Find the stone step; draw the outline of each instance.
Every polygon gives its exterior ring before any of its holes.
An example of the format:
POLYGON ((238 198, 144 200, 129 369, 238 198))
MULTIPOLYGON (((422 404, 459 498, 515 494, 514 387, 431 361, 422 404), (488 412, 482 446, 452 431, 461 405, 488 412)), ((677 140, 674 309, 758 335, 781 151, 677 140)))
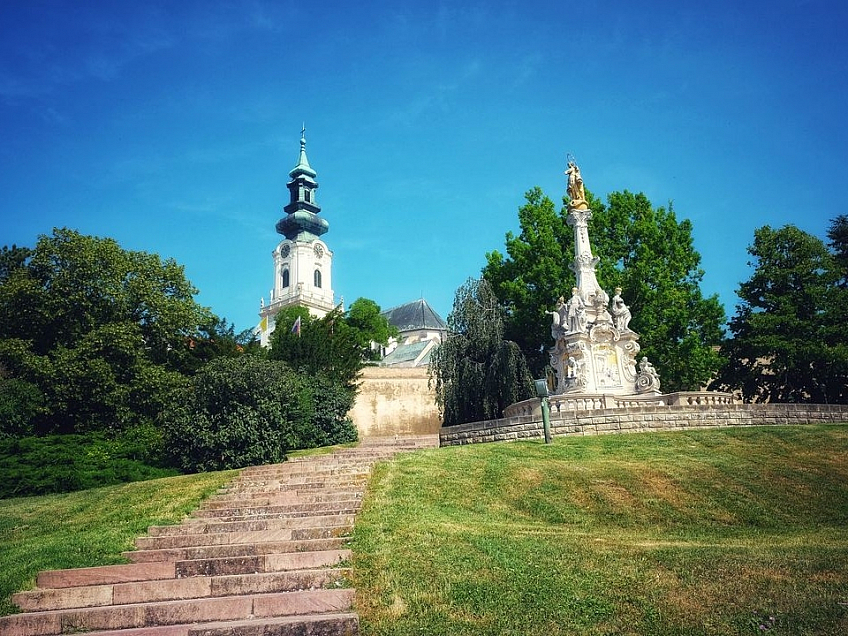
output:
POLYGON ((177 561, 175 565, 175 577, 214 576, 245 573, 276 572, 333 567, 351 558, 351 551, 346 549, 306 552, 296 552, 249 556, 212 558, 177 561))
POLYGON ((261 497, 245 496, 235 497, 212 502, 208 505, 201 506, 198 511, 210 512, 216 510, 222 510, 255 507, 259 506, 275 508, 283 511, 288 510, 299 512, 314 512, 321 513, 327 511, 331 513, 341 508, 357 507, 361 505, 362 499, 362 491, 351 491, 344 493, 347 497, 337 496, 327 501, 315 496, 315 501, 294 501, 286 497, 278 497, 273 494, 269 495, 266 491, 261 497))
POLYGON ((141 581, 108 585, 93 585, 52 589, 42 589, 18 593, 12 596, 12 601, 24 611, 33 612, 104 606, 137 604, 173 600, 194 599, 326 588, 340 585, 350 573, 348 569, 326 568, 244 574, 235 574, 141 581))
POLYGON ((317 491, 330 492, 336 492, 342 490, 363 490, 367 484, 365 479, 349 479, 328 481, 317 478, 299 478, 295 479, 270 479, 266 481, 253 481, 245 480, 235 483, 227 490, 226 494, 238 494, 248 492, 261 492, 265 493, 295 491, 308 493, 317 491))
POLYGON ((296 465, 275 465, 246 468, 242 470, 240 477, 250 479, 272 475, 292 477, 305 476, 327 476, 356 474, 362 476, 368 476, 371 462, 349 462, 329 461, 322 463, 315 462, 303 463, 296 465))
POLYGON ((265 491, 257 491, 255 492, 246 492, 231 494, 218 495, 203 502, 201 509, 210 509, 231 507, 235 504, 243 504, 248 502, 254 504, 271 505, 317 503, 313 496, 307 499, 300 496, 295 492, 291 491, 272 494, 265 491))
POLYGON ((354 589, 314 590, 166 601, 102 607, 92 607, 17 614, 0 617, 0 634, 19 636, 47 636, 97 630, 103 631, 221 621, 241 621, 257 618, 348 612, 353 601, 354 589))
POLYGON ((175 564, 171 562, 147 562, 61 570, 42 571, 37 576, 36 584, 40 588, 55 588, 74 587, 90 585, 123 583, 137 581, 174 578, 176 574, 175 564))
POLYGON ((140 550, 155 550, 204 546, 213 546, 229 544, 250 544, 264 542, 272 542, 295 541, 307 539, 317 539, 337 537, 345 534, 349 531, 349 527, 339 525, 321 528, 294 528, 286 527, 278 529, 250 531, 209 533, 157 536, 153 537, 140 537, 135 540, 136 547, 140 550))
POLYGON ((41 589, 54 589, 180 578, 196 576, 209 576, 287 571, 338 566, 342 562, 352 558, 349 548, 306 552, 296 552, 201 559, 189 559, 172 562, 157 561, 63 570, 45 571, 38 574, 37 587, 41 589))
POLYGON ((183 625, 151 627, 134 629, 87 632, 85 636, 267 636, 354 636, 359 633, 358 626, 358 615, 351 613, 329 613, 300 616, 291 616, 183 625))
POLYGON ((203 508, 231 507, 233 503, 256 505, 276 505, 286 503, 298 504, 303 503, 324 503, 342 501, 362 498, 363 492, 362 488, 352 488, 353 489, 323 492, 317 491, 310 492, 290 491, 279 491, 272 493, 265 491, 247 492, 232 494, 223 494, 204 502, 203 508))
POLYGON ((261 480, 278 476, 292 479, 321 477, 330 480, 356 478, 367 478, 371 468, 374 462, 357 460, 350 462, 341 462, 335 461, 331 463, 318 464, 314 463, 304 463, 297 465, 275 465, 244 468, 237 479, 242 480, 261 480))
POLYGON ((177 526, 150 526, 148 530, 148 537, 155 537, 194 534, 208 534, 215 533, 272 530, 287 528, 324 528, 342 526, 351 527, 355 519, 355 515, 325 515, 290 518, 269 517, 263 518, 251 518, 243 520, 194 519, 177 526))
MULTIPOLYGON (((255 511, 250 511, 249 514, 223 516, 199 517, 190 519, 188 523, 195 522, 235 522, 250 521, 273 520, 281 520, 290 521, 289 527, 297 528, 313 525, 309 520, 314 518, 309 516, 298 517, 282 516, 278 513, 266 513, 259 508, 255 511)), ((355 516, 357 511, 352 510, 342 514, 332 515, 342 518, 349 516, 355 516)))
POLYGON ((144 563, 164 561, 174 561, 215 558, 268 555, 266 554, 319 551, 343 549, 347 539, 343 537, 281 541, 275 541, 180 548, 129 551, 121 554, 133 563, 144 563))
POLYGON ((264 508, 259 506, 254 508, 233 509, 224 513, 193 517, 188 522, 222 523, 259 520, 270 520, 274 519, 292 522, 290 527, 303 527, 315 524, 308 521, 317 517, 344 517, 355 516, 360 508, 348 508, 322 514, 310 513, 299 513, 281 512, 271 507, 264 508))
POLYGON ((265 475, 245 476, 227 487, 227 491, 249 488, 262 489, 272 489, 280 484, 321 483, 327 488, 340 487, 355 485, 364 486, 367 482, 369 472, 342 475, 326 475, 311 473, 299 475, 291 475, 283 473, 269 473, 265 475))
POLYGON ((224 519, 235 520, 235 518, 247 518, 258 515, 265 517, 288 518, 298 518, 319 515, 347 515, 356 514, 361 507, 361 500, 352 500, 345 502, 334 502, 317 506, 312 506, 304 510, 297 506, 282 505, 260 506, 249 506, 213 509, 200 509, 191 514, 191 519, 224 519))

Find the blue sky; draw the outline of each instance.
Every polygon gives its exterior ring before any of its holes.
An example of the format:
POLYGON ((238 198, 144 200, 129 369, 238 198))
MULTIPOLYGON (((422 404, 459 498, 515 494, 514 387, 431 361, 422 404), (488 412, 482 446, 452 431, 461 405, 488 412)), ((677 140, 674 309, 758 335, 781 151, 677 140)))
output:
POLYGON ((273 229, 288 195, 284 185, 297 159, 301 124, 305 121, 309 160, 319 177, 318 201, 331 229, 324 237, 335 254, 333 288, 347 303, 363 295, 388 308, 423 296, 446 318, 457 286, 481 271, 487 251, 503 249, 505 232, 517 229, 517 212, 526 190, 538 184, 557 202, 565 191, 565 153, 577 156, 587 187, 600 197, 617 190, 643 191, 657 206, 672 200, 678 217, 691 219, 705 274, 702 291, 719 294, 729 315, 735 311, 735 289, 751 272, 746 251, 756 227, 792 223, 823 238, 831 218, 848 212, 844 188, 848 163, 848 44, 845 39, 848 5, 840 2, 434 2, 221 2, 207 1, 83 2, 0 0, 0 244, 30 244, 57 225, 117 239, 123 246, 177 259, 200 291, 199 300, 243 329, 256 324, 260 296, 267 298, 273 279, 271 251, 281 237, 273 229))

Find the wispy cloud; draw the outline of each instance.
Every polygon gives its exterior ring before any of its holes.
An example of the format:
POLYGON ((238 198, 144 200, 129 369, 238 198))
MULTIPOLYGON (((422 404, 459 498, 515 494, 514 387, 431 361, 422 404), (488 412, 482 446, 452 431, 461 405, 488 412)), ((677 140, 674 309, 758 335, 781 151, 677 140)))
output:
POLYGON ((440 73, 438 77, 432 77, 432 82, 421 81, 421 86, 416 88, 412 96, 401 107, 396 109, 389 118, 390 125, 413 126, 422 119, 433 113, 446 113, 452 109, 454 96, 461 93, 481 74, 483 66, 479 59, 474 58, 457 65, 452 75, 447 77, 440 73))
POLYGON ((8 26, 0 32, 4 42, 0 47, 0 96, 8 98, 35 97, 50 93, 64 86, 91 79, 109 81, 119 78, 127 66, 135 60, 173 46, 177 40, 155 16, 134 16, 131 21, 124 16, 110 20, 83 12, 62 14, 57 11, 32 16, 29 23, 23 16, 17 33, 10 33, 8 26))
POLYGON ((89 80, 109 82, 121 78, 133 63, 148 56, 186 44, 193 40, 225 40, 251 32, 277 32, 296 27, 300 22, 300 10, 295 4, 256 0, 232 5, 208 5, 202 2, 197 8, 155 3, 120 4, 110 10, 99 7, 73 7, 57 5, 42 9, 22 3, 13 16, 10 10, 0 22, 0 97, 10 99, 36 97, 54 92, 62 87, 89 80))

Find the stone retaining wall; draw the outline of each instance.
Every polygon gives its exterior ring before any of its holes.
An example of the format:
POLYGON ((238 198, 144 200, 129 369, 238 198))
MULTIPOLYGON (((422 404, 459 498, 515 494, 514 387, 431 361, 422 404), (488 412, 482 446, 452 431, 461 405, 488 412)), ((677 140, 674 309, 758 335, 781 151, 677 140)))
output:
MULTIPOLYGON (((551 415, 551 435, 591 435, 617 433, 677 430, 739 426, 830 423, 848 422, 848 405, 792 404, 727 404, 723 405, 679 405, 600 409, 593 411, 570 411, 551 415)), ((502 419, 477 422, 441 428, 440 441, 442 446, 536 438, 543 437, 543 425, 540 415, 522 415, 502 419)))
POLYGON ((349 414, 358 430, 360 437, 437 434, 442 424, 435 401, 435 391, 428 386, 428 368, 367 367, 363 371, 361 385, 354 406, 349 414))

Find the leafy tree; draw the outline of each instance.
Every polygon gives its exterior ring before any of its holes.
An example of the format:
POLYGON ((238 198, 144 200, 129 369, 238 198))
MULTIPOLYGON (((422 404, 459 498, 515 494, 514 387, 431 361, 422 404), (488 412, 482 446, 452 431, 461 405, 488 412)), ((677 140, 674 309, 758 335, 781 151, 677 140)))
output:
POLYGON ((831 221, 827 235, 830 240, 829 245, 833 253, 840 275, 840 286, 844 288, 848 288, 848 215, 840 215, 831 221))
POLYGON ((34 434, 33 422, 44 407, 44 396, 37 386, 30 382, 13 378, 6 378, 0 377, 0 440, 7 437, 16 438, 34 434))
POLYGON ((4 283, 11 276, 12 272, 22 267, 30 256, 32 252, 29 248, 23 247, 19 247, 13 244, 11 247, 7 246, 0 247, 0 284, 4 283))
POLYGON ((698 390, 709 382, 721 366, 722 359, 715 349, 722 341, 726 315, 717 295, 705 298, 701 293, 700 284, 704 273, 700 266, 700 256, 693 246, 692 225, 689 220, 678 221, 671 203, 668 209, 654 208, 645 196, 624 191, 609 194, 607 206, 592 218, 592 237, 600 259, 597 278, 610 289, 621 286, 633 312, 632 329, 640 334, 643 353, 651 359, 659 370, 666 390, 698 390))
POLYGON ((848 349, 843 336, 845 290, 838 286, 841 275, 835 259, 821 240, 791 225, 776 230, 766 226, 756 230, 753 244, 747 249, 754 260, 748 263, 754 268, 751 278, 740 285, 738 292, 741 302, 729 325, 732 336, 722 348, 729 361, 713 385, 719 388, 740 389, 745 400, 757 402, 807 402, 844 403, 848 397, 848 349))
POLYGON ((26 265, 15 269, 0 290, 0 332, 3 336, 32 340, 34 353, 44 354, 59 345, 73 346, 96 326, 115 323, 130 323, 138 326, 145 346, 154 361, 174 363, 175 352, 186 352, 185 339, 195 334, 197 326, 209 318, 209 311, 193 301, 197 291, 185 277, 183 268, 172 259, 161 260, 157 255, 123 249, 112 239, 86 236, 69 229, 56 229, 52 236, 41 236, 26 265), (19 310, 28 306, 26 320, 20 320, 19 310))
MULTIPOLYGON (((630 327, 640 335, 642 350, 657 366, 667 390, 697 389, 704 385, 720 367, 721 359, 713 348, 721 342, 724 311, 716 296, 704 298, 700 290, 703 271, 699 268, 700 257, 693 245, 691 224, 687 219, 679 223, 672 208, 654 208, 645 196, 624 191, 609 194, 606 206, 587 191, 587 200, 593 213, 589 228, 593 253, 600 259, 597 271, 598 282, 609 292, 619 285, 634 314, 630 327)), ((552 201, 535 187, 526 194, 527 203, 519 210, 520 235, 506 235, 506 257, 496 250, 488 254, 482 276, 491 282, 506 311, 506 336, 520 344, 535 374, 541 374, 548 362, 545 349, 550 343, 550 318, 544 312, 553 308, 559 295, 567 297, 576 277, 570 267, 574 257, 573 231, 566 223, 566 204, 557 212, 552 201)))
POLYGON ((545 351, 550 344, 550 317, 544 313, 553 308, 559 295, 571 296, 563 290, 573 287, 574 274, 568 268, 574 257, 573 233, 565 221, 565 209, 557 211, 553 202, 536 186, 525 194, 526 202, 518 211, 521 233, 516 237, 511 231, 506 234, 506 257, 496 250, 486 255, 487 263, 483 270, 483 278, 488 281, 505 310, 505 332, 508 339, 518 344, 534 372, 540 376, 548 363, 549 357, 545 351))
POLYGON ((355 391, 358 378, 363 365, 362 353, 356 331, 346 321, 340 306, 321 318, 313 317, 305 307, 292 306, 281 310, 276 317, 276 327, 271 337, 270 359, 284 361, 293 369, 312 375, 322 373, 348 390, 355 391), (294 327, 299 318, 300 329, 296 331, 294 327))
POLYGON ((363 359, 370 360, 379 359, 380 353, 379 349, 374 349, 372 342, 381 345, 387 345, 390 338, 398 336, 397 328, 389 324, 388 320, 382 315, 379 305, 371 299, 359 298, 350 305, 345 317, 347 324, 354 330, 355 338, 363 359))
POLYGON ((488 281, 469 279, 456 293, 452 311, 447 320, 449 336, 433 353, 430 366, 431 383, 435 386, 437 403, 443 415, 444 426, 501 417, 504 407, 532 396, 532 381, 525 359, 516 343, 504 340, 504 324, 503 311, 488 281))
POLYGON ((56 229, 51 236, 40 236, 34 249, 6 247, 0 255, 0 360, 8 376, 36 385, 44 397, 44 408, 35 430, 39 433, 125 428, 154 418, 172 387, 180 385, 182 374, 192 369, 193 355, 189 343, 200 334, 200 326, 212 323, 215 317, 193 300, 197 291, 185 277, 183 268, 171 259, 161 260, 157 255, 124 250, 112 239, 86 236, 69 229, 56 229))
POLYGON ((201 368, 203 364, 219 357, 237 357, 243 354, 262 355, 260 342, 251 328, 236 334, 234 324, 210 314, 204 323, 198 326, 198 334, 187 339, 190 356, 184 364, 187 370, 194 372, 201 368))

